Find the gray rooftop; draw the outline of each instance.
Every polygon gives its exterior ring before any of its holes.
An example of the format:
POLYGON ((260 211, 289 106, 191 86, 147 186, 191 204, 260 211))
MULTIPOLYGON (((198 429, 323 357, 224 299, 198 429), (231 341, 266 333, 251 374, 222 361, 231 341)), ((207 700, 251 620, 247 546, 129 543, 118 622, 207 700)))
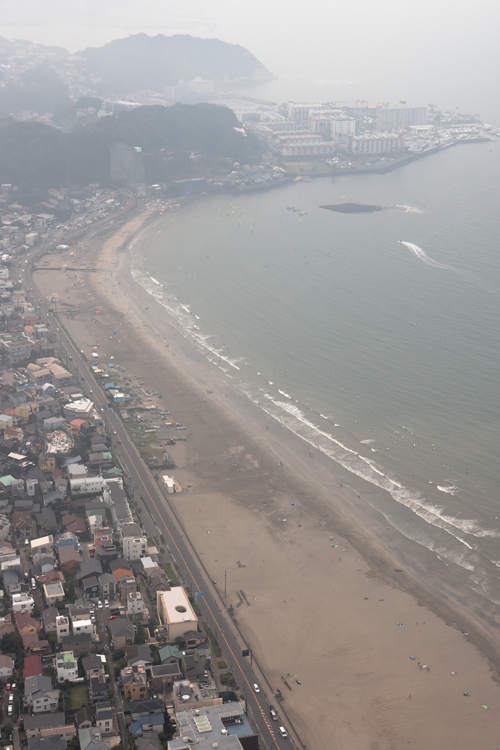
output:
POLYGON ((134 635, 134 629, 132 624, 130 620, 126 617, 119 617, 116 619, 108 622, 108 626, 111 632, 113 638, 126 636, 130 636, 134 635))
POLYGON ((36 675, 25 679, 25 695, 27 696, 39 690, 43 690, 48 691, 52 690, 52 682, 51 678, 46 676, 40 675, 36 675))
POLYGON ((45 610, 42 614, 44 626, 45 628, 50 625, 54 623, 55 624, 56 617, 60 614, 56 607, 50 607, 45 610))
POLYGON ((85 671, 92 669, 104 669, 104 665, 99 655, 95 654, 90 654, 92 655, 87 656, 82 659, 82 666, 85 671))
POLYGON ((101 564, 99 560, 95 559, 88 559, 83 562, 80 567, 80 570, 75 577, 78 581, 86 577, 91 575, 95 575, 99 576, 103 573, 101 564))
POLYGON ((39 729, 47 727, 63 725, 65 724, 65 714, 61 711, 60 713, 40 714, 31 716, 29 715, 25 715, 24 720, 24 726, 25 730, 39 729))
POLYGON ((239 703, 231 703, 218 706, 211 706, 208 710, 204 708, 197 709, 197 715, 194 709, 177 712, 177 719, 179 727, 179 738, 168 742, 168 750, 184 750, 203 740, 207 743, 207 748, 216 742, 220 750, 241 750, 242 746, 238 737, 234 734, 222 734, 221 730, 225 729, 225 725, 222 720, 222 716, 226 719, 235 718, 244 715, 243 709, 239 703))

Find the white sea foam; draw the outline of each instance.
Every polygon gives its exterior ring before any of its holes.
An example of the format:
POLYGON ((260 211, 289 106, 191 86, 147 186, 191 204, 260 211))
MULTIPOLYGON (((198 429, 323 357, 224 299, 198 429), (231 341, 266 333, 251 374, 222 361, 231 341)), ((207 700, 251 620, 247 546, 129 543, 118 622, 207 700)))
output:
POLYGON ((400 207, 405 209, 405 213, 424 213, 420 208, 412 206, 410 206, 402 204, 396 204, 396 207, 400 207))
MULTIPOLYGON (((317 426, 293 403, 276 400, 266 392, 266 403, 262 403, 262 396, 255 396, 245 383, 245 394, 265 412, 310 444, 362 479, 388 492, 397 503, 405 507, 427 523, 444 531, 462 544, 465 552, 443 545, 436 549, 436 540, 424 531, 424 527, 407 521, 400 513, 391 519, 382 511, 388 520, 406 536, 420 543, 468 571, 473 571, 475 558, 474 545, 464 535, 477 537, 500 537, 497 532, 482 528, 476 520, 455 518, 425 499, 420 493, 411 492, 396 479, 387 475, 381 465, 372 459, 362 455, 317 426)), ((193 328, 193 319, 191 309, 159 288, 159 282, 137 268, 132 268, 132 277, 167 310, 182 329, 185 337, 191 340, 194 345, 204 352, 213 364, 225 372, 225 377, 231 377, 223 365, 239 370, 238 362, 244 362, 224 354, 211 336, 193 328)), ((422 249, 412 243, 402 242, 416 257, 429 265, 447 269, 452 268, 438 263, 427 256, 422 249)), ((457 489, 449 483, 447 495, 457 489)), ((280 390, 280 396, 291 399, 290 395, 280 390)), ((367 439, 360 442, 368 446, 373 440, 367 439)), ((444 485, 437 485, 440 491, 445 492, 444 485)), ((332 419, 321 413, 322 419, 332 419)), ((365 501, 370 503, 370 496, 365 496, 365 501)), ((376 448, 370 448, 371 452, 376 453, 376 448)), ((335 422, 336 429, 341 426, 335 422)))
POLYGON ((438 268, 449 270, 455 270, 452 266, 446 265, 432 259, 416 244, 400 240, 398 242, 409 249, 417 258, 428 265, 433 267, 438 268))
POLYGON ((458 518, 445 514, 443 509, 428 501, 419 493, 411 492, 396 479, 391 477, 384 472, 383 467, 349 447, 312 423, 298 407, 289 403, 276 400, 269 394, 265 394, 266 398, 278 411, 259 403, 267 413, 299 436, 357 476, 388 492, 396 502, 406 507, 428 523, 443 530, 469 549, 474 550, 473 545, 463 538, 463 534, 474 536, 483 535, 485 530, 475 520, 458 518))
POLYGON ((455 485, 448 486, 442 485, 437 485, 437 489, 442 492, 447 494, 454 495, 456 494, 457 488, 455 485))

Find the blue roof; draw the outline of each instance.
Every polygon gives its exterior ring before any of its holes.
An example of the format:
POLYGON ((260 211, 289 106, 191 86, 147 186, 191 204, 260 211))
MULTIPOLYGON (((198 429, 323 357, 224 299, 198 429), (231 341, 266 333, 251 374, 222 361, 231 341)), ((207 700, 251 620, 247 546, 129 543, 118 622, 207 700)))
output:
POLYGON ((142 735, 143 731, 143 725, 162 725, 165 723, 165 719, 164 714, 160 713, 156 714, 150 714, 141 717, 136 721, 131 724, 130 729, 133 736, 142 735))

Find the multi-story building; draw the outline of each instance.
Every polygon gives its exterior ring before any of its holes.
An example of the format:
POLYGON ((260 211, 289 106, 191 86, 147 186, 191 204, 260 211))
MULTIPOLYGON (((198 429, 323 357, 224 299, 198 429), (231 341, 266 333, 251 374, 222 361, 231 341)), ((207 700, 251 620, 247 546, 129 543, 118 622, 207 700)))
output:
POLYGON ((149 696, 149 687, 145 668, 141 666, 127 667, 121 671, 121 682, 125 698, 134 701, 139 701, 147 699, 149 696))
POLYGON ((376 111, 376 128, 380 131, 406 130, 413 125, 425 125, 427 121, 427 107, 397 107, 395 108, 378 108, 376 111))
POLYGON ((91 620, 89 619, 87 620, 77 620, 73 621, 73 635, 81 635, 86 634, 94 636, 94 626, 91 620))
POLYGON ((103 494, 104 499, 106 504, 110 510, 114 529, 117 531, 122 527, 133 523, 133 519, 127 497, 121 483, 115 480, 107 480, 105 484, 106 488, 103 494))
POLYGON ((98 476, 94 476, 90 477, 82 477, 70 479, 70 490, 72 496, 98 494, 102 491, 105 485, 102 477, 98 476))
POLYGON ((66 651, 56 654, 56 662, 57 678, 59 682, 64 682, 66 679, 72 682, 78 679, 78 667, 77 662, 72 651, 66 651))
POLYGON ((147 556, 147 536, 127 536, 123 538, 122 544, 123 552, 123 557, 128 560, 136 560, 141 558, 147 556))
POLYGON ((58 706, 60 691, 52 689, 52 683, 51 678, 43 675, 37 675, 26 679, 24 684, 25 696, 25 700, 35 714, 45 712, 53 712, 57 710, 58 706))
POLYGON ((21 362, 28 360, 31 356, 33 349, 33 343, 27 339, 24 335, 13 335, 11 336, 5 335, 0 341, 0 343, 6 354, 10 365, 15 365, 21 362))
POLYGON ((109 622, 108 626, 111 633, 113 643, 113 647, 115 650, 123 648, 127 645, 133 645, 135 638, 135 633, 133 625, 127 617, 119 617, 118 618, 109 622))
POLYGON ((95 709, 96 717, 96 727, 98 727, 103 735, 114 733, 114 714, 111 702, 104 702, 96 705, 95 709))
POLYGON ((69 618, 66 616, 60 615, 56 617, 56 626, 57 640, 60 644, 63 638, 70 635, 70 625, 69 618))
POLYGON ((398 152, 404 150, 405 146, 404 140, 402 136, 396 133, 389 133, 375 132, 373 133, 366 133, 362 135, 348 137, 348 145, 349 151, 353 154, 369 155, 376 154, 385 154, 398 152))
POLYGON ((126 612, 127 616, 134 618, 142 618, 145 614, 145 608, 144 601, 140 592, 129 592, 127 596, 127 603, 126 612))
POLYGON ((33 609, 35 603, 33 598, 28 594, 24 592, 19 593, 12 595, 12 608, 15 613, 25 610, 31 613, 33 609))
POLYGON ((185 632, 192 630, 197 630, 198 624, 198 619, 193 609, 186 593, 182 587, 178 586, 173 588, 168 591, 161 591, 157 592, 157 612, 161 623, 167 627, 167 638, 169 642, 174 642, 177 637, 183 637, 185 632))
POLYGON ((344 141, 351 135, 355 135, 356 131, 356 119, 346 116, 339 115, 331 118, 330 121, 331 132, 332 138, 336 141, 344 141))
POLYGON ((337 145, 335 142, 329 141, 324 141, 316 136, 316 140, 295 141, 281 147, 281 155, 284 157, 291 158, 317 156, 330 156, 336 154, 337 145))

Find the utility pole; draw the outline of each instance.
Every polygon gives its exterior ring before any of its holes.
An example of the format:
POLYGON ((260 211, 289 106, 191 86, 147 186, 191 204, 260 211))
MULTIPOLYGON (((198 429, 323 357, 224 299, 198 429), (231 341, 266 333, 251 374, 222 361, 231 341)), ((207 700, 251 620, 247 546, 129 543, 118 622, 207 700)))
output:
POLYGON ((225 570, 224 575, 224 596, 226 599, 227 581, 227 573, 225 570))

